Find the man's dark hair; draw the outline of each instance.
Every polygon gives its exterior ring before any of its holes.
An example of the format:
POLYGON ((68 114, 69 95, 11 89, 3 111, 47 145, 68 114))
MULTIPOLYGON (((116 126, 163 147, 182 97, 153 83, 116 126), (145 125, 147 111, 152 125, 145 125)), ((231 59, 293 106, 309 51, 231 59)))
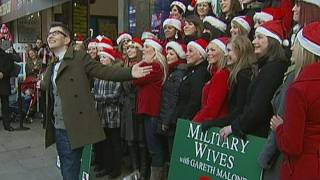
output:
POLYGON ((67 25, 62 23, 63 22, 52 22, 49 28, 49 30, 54 27, 61 27, 64 33, 71 39, 72 39, 71 35, 72 33, 68 26, 67 25))

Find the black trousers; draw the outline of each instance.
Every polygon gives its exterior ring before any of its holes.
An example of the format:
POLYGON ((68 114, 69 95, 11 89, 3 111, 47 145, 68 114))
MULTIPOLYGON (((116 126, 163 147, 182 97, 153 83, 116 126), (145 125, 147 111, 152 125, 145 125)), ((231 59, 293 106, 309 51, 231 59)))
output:
POLYGON ((109 173, 114 173, 121 172, 121 164, 122 156, 121 145, 120 128, 104 128, 105 133, 107 138, 103 141, 100 142, 96 144, 96 150, 98 165, 99 165, 109 173))
POLYGON ((3 122, 3 126, 6 127, 10 126, 9 110, 9 96, 7 95, 0 95, 1 101, 1 109, 3 122))

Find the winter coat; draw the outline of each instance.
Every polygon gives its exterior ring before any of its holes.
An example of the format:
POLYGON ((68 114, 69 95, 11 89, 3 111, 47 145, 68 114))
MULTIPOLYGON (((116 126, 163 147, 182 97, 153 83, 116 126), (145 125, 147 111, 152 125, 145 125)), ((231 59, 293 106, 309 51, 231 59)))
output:
POLYGON ((176 124, 176 121, 177 105, 181 84, 185 75, 187 71, 187 65, 185 64, 180 64, 176 69, 176 70, 171 73, 167 79, 163 87, 160 114, 160 121, 164 124, 168 126, 172 124, 176 124))
POLYGON ((251 82, 248 88, 246 101, 244 109, 242 114, 237 117, 231 124, 233 134, 242 137, 246 134, 250 134, 255 135, 261 137, 267 137, 270 127, 269 123, 273 113, 271 102, 272 97, 277 89, 281 84, 288 65, 286 61, 272 60, 266 58, 258 60, 258 74, 256 78, 251 82))
MULTIPOLYGON (((152 71, 147 76, 137 79, 133 80, 133 85, 137 87, 138 88, 137 103, 137 113, 139 114, 153 116, 159 116, 160 112, 161 95, 162 87, 164 79, 164 70, 160 63, 156 62, 152 62, 152 71)), ((140 65, 144 66, 151 65, 145 62, 140 65)))
POLYGON ((177 108, 177 118, 190 119, 190 121, 199 110, 200 110, 201 106, 202 89, 206 82, 209 80, 210 76, 209 72, 207 70, 207 61, 203 61, 203 62, 195 66, 189 67, 187 72, 185 76, 184 75, 183 80, 180 87, 177 108))
POLYGON ((229 90, 228 83, 230 72, 226 67, 225 69, 219 70, 214 72, 214 74, 211 79, 206 84, 203 88, 202 97, 202 106, 200 110, 193 119, 196 122, 201 123, 209 119, 223 118, 229 114, 228 98, 229 90))
POLYGON ((11 91, 10 79, 10 75, 13 70, 14 65, 14 61, 13 60, 9 54, 5 53, 5 51, 0 48, 0 71, 3 75, 3 77, 4 78, 0 79, 0 95, 2 96, 6 96, 10 95, 11 91))
MULTIPOLYGON (((61 101, 63 115, 63 119, 71 144, 72 149, 82 147, 87 144, 92 144, 105 139, 105 134, 101 125, 97 111, 95 109, 94 99, 90 91, 90 79, 95 77, 99 79, 119 81, 132 79, 131 70, 130 68, 124 68, 114 65, 104 65, 97 61, 92 60, 86 52, 82 51, 74 51, 72 47, 69 47, 63 58, 58 70, 55 82, 61 101)), ((43 80, 41 83, 41 89, 49 91, 49 112, 48 119, 46 122, 46 136, 45 134, 46 142, 46 148, 55 142, 53 120, 54 122, 53 109, 52 77, 54 64, 49 64, 43 80)))
POLYGON ((276 137, 278 146, 280 150, 284 155, 284 159, 281 166, 280 175, 280 180, 298 180, 302 179, 315 180, 320 180, 320 70, 320 63, 313 63, 315 64, 308 65, 304 67, 297 78, 288 89, 285 104, 284 123, 278 126, 276 130, 276 137))

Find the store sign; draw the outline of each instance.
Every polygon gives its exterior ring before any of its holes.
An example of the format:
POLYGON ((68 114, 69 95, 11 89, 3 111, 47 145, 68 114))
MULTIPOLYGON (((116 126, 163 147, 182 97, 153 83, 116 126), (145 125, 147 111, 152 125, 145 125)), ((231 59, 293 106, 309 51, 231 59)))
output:
POLYGON ((5 23, 36 12, 55 6, 69 1, 71 0, 6 0, 5 2, 3 1, 0 2, 0 11, 1 23, 5 23))
POLYGON ((219 138, 219 128, 212 128, 208 131, 201 131, 201 125, 184 120, 179 120, 177 126, 172 156, 171 159, 169 175, 169 180, 183 179, 186 180, 197 180, 202 176, 208 176, 215 180, 231 180, 235 179, 240 180, 261 180, 262 174, 262 168, 259 167, 257 160, 260 152, 265 142, 265 139, 248 135, 246 140, 231 136, 225 141, 219 138))

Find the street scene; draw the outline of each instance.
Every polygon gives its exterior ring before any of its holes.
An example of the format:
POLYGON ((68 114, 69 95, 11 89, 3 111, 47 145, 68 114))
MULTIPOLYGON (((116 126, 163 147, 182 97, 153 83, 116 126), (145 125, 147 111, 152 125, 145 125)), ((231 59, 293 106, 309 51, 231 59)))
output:
POLYGON ((0 180, 181 180, 320 180, 319 156, 320 144, 320 0, 98 0, 1 0, 0 5, 0 180))

